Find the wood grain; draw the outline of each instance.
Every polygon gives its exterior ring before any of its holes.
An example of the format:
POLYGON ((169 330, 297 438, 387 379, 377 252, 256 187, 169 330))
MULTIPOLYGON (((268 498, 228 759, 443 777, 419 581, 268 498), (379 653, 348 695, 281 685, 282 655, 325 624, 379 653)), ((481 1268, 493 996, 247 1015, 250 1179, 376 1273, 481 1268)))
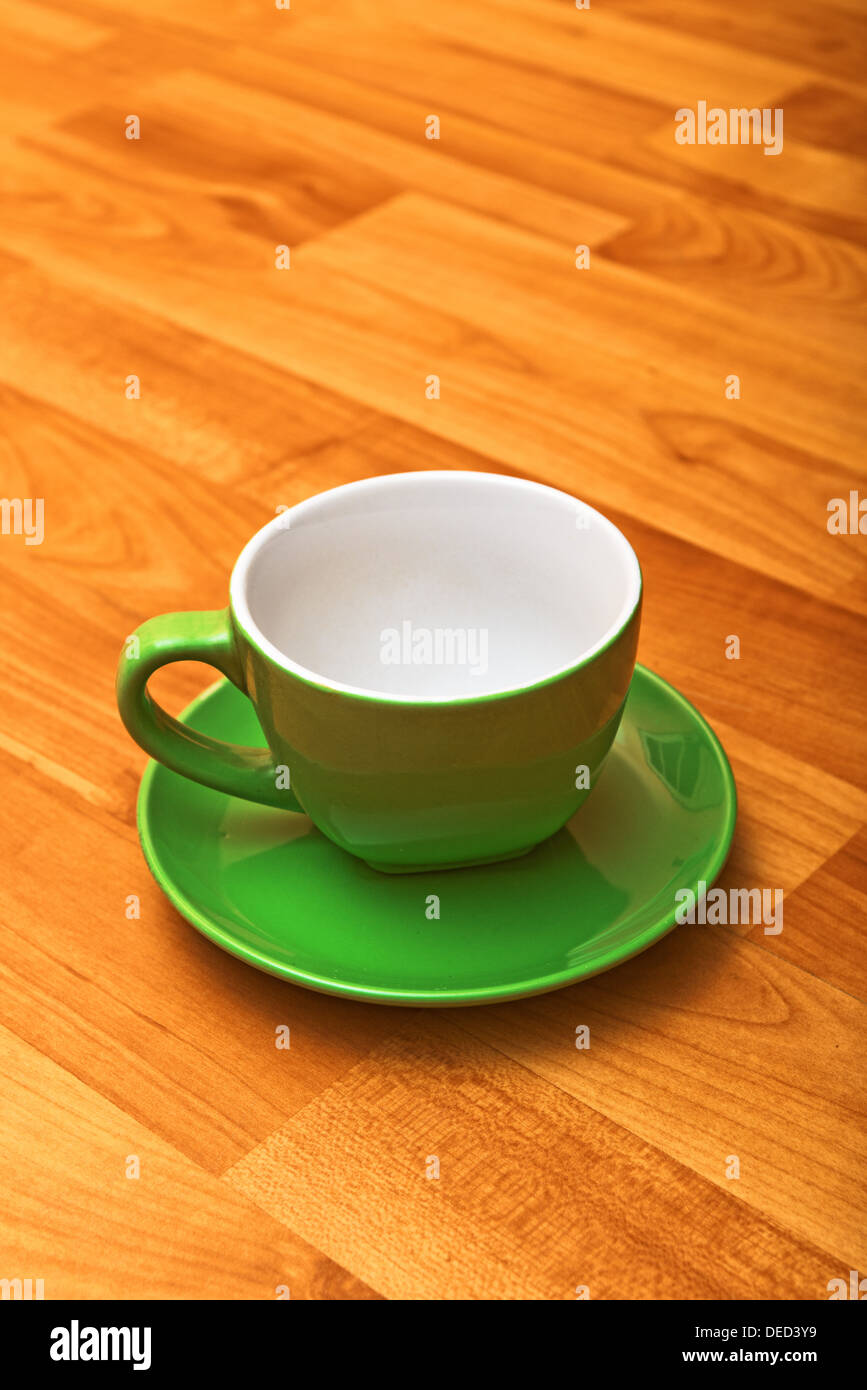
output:
MULTIPOLYGON (((0 0, 0 456, 3 496, 45 498, 44 544, 0 534, 0 831, 4 850, 0 888, 0 1277, 44 1278, 47 1297, 210 1298, 435 1299, 705 1298, 825 1299, 828 1281, 864 1265, 864 928, 867 903, 867 537, 828 534, 828 501, 867 487, 863 458, 867 188, 863 7, 854 0, 724 7, 702 0, 609 0, 583 13, 553 0, 334 0, 277 7, 205 0, 0 0), (223 605, 229 570, 246 538, 278 508, 357 477, 427 468, 496 470, 549 482, 604 509, 636 545, 647 585, 640 659, 675 683, 715 724, 736 769, 741 815, 722 886, 784 890, 784 929, 686 927, 612 973, 535 1001, 441 1014, 370 1007, 294 990, 222 954, 174 913, 148 875, 135 835, 135 798, 144 760, 113 711, 113 666, 123 637, 154 612, 223 605), (673 112, 697 103, 785 109, 784 152, 675 144, 673 112), (123 138, 127 115, 140 116, 141 140, 123 138), (291 246, 291 270, 275 269, 277 245, 291 246), (591 1026, 591 1049, 574 1048, 577 1025, 591 1026), (441 400, 425 399, 428 374, 441 376, 441 400), (274 1048, 278 1026, 291 1026, 291 1051, 274 1048), (575 269, 575 246, 590 247, 590 269, 575 269), (440 140, 424 139, 429 115, 440 116, 440 140), (141 898, 141 920, 126 919, 128 895, 141 898), (141 399, 125 398, 128 375, 141 378, 141 399), (725 397, 728 375, 741 377, 741 399, 725 397), (141 1156, 141 1177, 124 1176, 128 1155, 141 1156)), ((160 673, 155 690, 177 711, 213 676, 185 663, 160 673)))

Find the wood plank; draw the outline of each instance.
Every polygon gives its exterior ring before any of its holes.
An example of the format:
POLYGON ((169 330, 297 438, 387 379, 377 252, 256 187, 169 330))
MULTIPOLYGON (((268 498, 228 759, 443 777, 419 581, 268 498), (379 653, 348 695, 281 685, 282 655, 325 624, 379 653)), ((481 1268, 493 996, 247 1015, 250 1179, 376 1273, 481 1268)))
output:
POLYGON ((151 458, 154 453, 213 482, 240 481, 250 491, 257 475, 286 458, 313 457, 333 443, 350 438, 378 417, 375 411, 246 354, 220 346, 209 336, 187 331, 147 311, 131 308, 115 298, 96 296, 85 287, 76 292, 44 266, 27 266, 18 258, 14 277, 0 282, 0 308, 5 326, 0 345, 0 382, 15 389, 15 395, 0 397, 0 409, 10 429, 45 431, 40 446, 76 453, 75 470, 93 446, 108 480, 117 465, 112 453, 121 441, 151 458), (35 399, 63 413, 52 430, 45 427, 52 416, 35 408, 35 399), (138 399, 126 397, 129 376, 138 376, 138 399), (69 428, 65 416, 93 427, 95 438, 74 426, 69 428), (76 351, 81 341, 90 344, 86 357, 76 351))
POLYGON ((686 925, 676 929, 652 951, 612 972, 541 1000, 476 1010, 468 1020, 458 1015, 454 1024, 672 1157, 725 1192, 854 1267, 864 1260, 863 1231, 859 1229, 859 1173, 865 1150, 864 1113, 851 1089, 864 1039, 864 1005, 756 945, 720 928, 686 925), (590 1048, 575 1048, 576 1026, 590 1027, 590 1048), (725 1176, 730 1154, 740 1159, 740 1177, 725 1176))
POLYGON ((742 206, 730 207, 722 199, 691 196, 658 201, 634 220, 628 230, 605 242, 603 256, 675 284, 692 286, 703 299, 708 296, 773 319, 800 340, 826 343, 833 352, 843 340, 854 356, 865 351, 865 285, 867 281, 867 257, 862 249, 844 240, 822 234, 742 206))
MULTIPOLYGON (((805 360, 770 319, 757 337, 754 320, 717 304, 658 289, 654 280, 598 261, 589 274, 576 272, 564 248, 410 194, 354 225, 350 241, 337 232, 298 252, 295 271, 282 275, 269 265, 270 250, 242 232, 231 234, 241 258, 229 289, 213 252, 203 244, 196 279, 183 272, 173 252, 152 260, 150 275, 133 272, 134 251, 107 264, 83 229, 52 254, 71 281, 91 284, 151 311, 159 304, 174 323, 290 369, 318 385, 376 407, 527 472, 575 472, 577 438, 584 466, 608 475, 611 506, 628 506, 650 463, 660 472, 651 491, 644 487, 650 519, 668 529, 690 522, 706 542, 719 535, 719 522, 695 517, 695 469, 685 471, 656 423, 698 417, 711 415, 711 436, 727 437, 731 423, 762 435, 759 445, 764 466, 772 452, 765 435, 786 439, 777 470, 787 477, 789 460, 805 445, 833 462, 804 458, 810 533, 835 547, 825 592, 849 592, 837 579, 836 559, 846 556, 857 579, 855 605, 863 610, 863 559, 857 536, 827 537, 827 501, 856 485, 862 387, 847 355, 805 360), (724 379, 735 368, 745 381, 743 399, 724 400, 724 379), (436 369, 447 385, 440 402, 426 400, 423 382, 436 369), (637 300, 645 306, 641 327, 623 338, 623 317, 637 300), (532 379, 533 419, 517 409, 528 371, 532 379), (687 337, 693 341, 688 363, 676 349, 687 337), (612 381, 616 372, 619 410, 611 415, 612 381), (827 407, 819 414, 809 406, 816 390, 827 407), (568 319, 553 316, 564 305, 573 310, 568 319), (436 238, 436 258, 426 248, 436 238)), ((776 572, 805 581, 809 572, 797 542, 776 572)), ((729 463, 747 486, 756 476, 749 457, 734 449, 729 463)), ((11 228, 0 233, 18 253, 39 234, 22 223, 19 237, 11 228)), ((733 516, 761 515, 761 505, 732 495, 733 516)), ((738 552, 756 560, 766 549, 735 533, 738 552)), ((783 486, 780 499, 805 494, 783 486)))
MULTIPOLYGON (((327 227, 338 224, 408 188, 423 190, 552 236, 580 235, 592 245, 624 228, 624 220, 575 197, 528 189, 505 174, 468 166, 448 153, 447 145, 425 139, 425 107, 416 104, 410 118, 396 134, 377 132, 353 118, 314 109, 283 94, 272 98, 259 87, 244 86, 189 69, 153 80, 140 103, 145 132, 136 176, 153 191, 191 184, 233 215, 232 224, 261 237, 295 246, 327 227), (337 150, 352 150, 349 167, 334 163, 337 150)), ((114 115, 107 109, 95 108, 64 122, 62 147, 104 165, 115 155, 114 115)))
POLYGON ((647 137, 635 162, 637 170, 653 177, 660 177, 664 168, 689 169, 693 175, 736 184, 740 190, 747 189, 765 206, 773 201, 790 209, 799 209, 821 216, 821 223, 831 232, 860 235, 867 204, 867 165, 863 159, 784 136, 784 146, 781 155, 768 157, 758 145, 678 145, 674 138, 674 120, 647 137))
POLYGON ((0 1089, 4 1118, 3 1203, 0 1209, 0 1239, 9 1276, 44 1280, 45 1299, 276 1299, 287 1286, 292 1298, 366 1300, 377 1294, 293 1233, 171 1148, 71 1074, 0 1026, 0 1089), (128 1177, 130 1158, 138 1159, 140 1176, 128 1177))
MULTIPOLYGON (((675 96, 677 106, 691 104, 704 96, 710 104, 761 106, 804 78, 806 66, 731 47, 715 35, 686 35, 671 27, 662 28, 595 5, 585 12, 551 3, 541 7, 532 0, 481 0, 469 7, 456 0, 441 0, 435 8, 424 10, 416 23, 431 33, 450 35, 452 39, 506 57, 515 62, 531 64, 578 79, 592 78, 616 90, 668 102, 675 96)), ((391 0, 395 15, 406 14, 405 0, 391 0)))
POLYGON ((771 948, 828 982, 863 999, 867 996, 867 970, 865 966, 865 923, 867 919, 867 833, 860 828, 845 845, 829 858, 787 899, 785 941, 782 936, 771 940, 771 948))
POLYGON ((766 0, 760 5, 727 7, 723 13, 715 0, 663 0, 650 6, 643 0, 607 0, 606 9, 701 38, 717 30, 730 46, 804 65, 836 79, 844 78, 854 83, 862 82, 867 58, 867 26, 859 0, 839 0, 823 5, 821 26, 817 24, 817 12, 812 0, 766 0))
POLYGON ((0 990, 3 1019, 17 1036, 205 1170, 216 1175, 269 1134, 381 1041, 397 1025, 396 1011, 313 995, 254 972, 195 932, 160 894, 141 856, 134 828, 76 803, 58 810, 58 780, 22 771, 0 750, 9 797, 3 812, 3 835, 13 861, 0 886, 0 938, 3 944, 0 990), (45 902, 31 888, 49 874, 56 887, 50 938, 45 937, 45 902), (81 872, 81 837, 99 868, 98 885, 81 872), (290 1028, 290 1049, 276 1047, 277 1027, 290 1028), (126 917, 130 894, 138 897, 140 917, 126 917), (97 943, 88 925, 95 911, 102 926, 97 943))
MULTIPOLYGON (((760 1222, 743 1202, 650 1150, 646 1145, 454 1026, 432 1018, 430 1026, 388 1044, 230 1169, 224 1177, 228 1185, 298 1232, 390 1298, 574 1298, 582 1285, 593 1299, 665 1297, 718 1298, 766 1295, 799 1298, 820 1297, 835 1261, 809 1245, 760 1222), (439 1159, 439 1178, 426 1178, 432 1158, 439 1159), (685 1221, 690 1231, 689 1242, 679 1236, 685 1221)), ((574 1052, 574 1033, 562 1045, 574 1052)))

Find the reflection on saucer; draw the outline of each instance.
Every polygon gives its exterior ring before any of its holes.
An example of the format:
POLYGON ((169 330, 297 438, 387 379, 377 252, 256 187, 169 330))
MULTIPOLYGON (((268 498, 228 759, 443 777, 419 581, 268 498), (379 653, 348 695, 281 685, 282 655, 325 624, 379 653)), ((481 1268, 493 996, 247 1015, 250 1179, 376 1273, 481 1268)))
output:
POLYGON ((708 789, 706 775, 709 752, 706 741, 692 733, 653 733, 639 729, 639 734, 648 764, 661 779, 672 794, 683 804, 695 810, 703 809, 712 803, 700 798, 708 789))

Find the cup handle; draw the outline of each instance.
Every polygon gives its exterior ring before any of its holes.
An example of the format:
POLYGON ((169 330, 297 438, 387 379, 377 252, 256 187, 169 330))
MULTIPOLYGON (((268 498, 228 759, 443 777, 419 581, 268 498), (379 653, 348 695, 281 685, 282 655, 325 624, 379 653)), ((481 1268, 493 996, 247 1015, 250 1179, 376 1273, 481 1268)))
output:
POLYGON ((203 734, 178 722, 158 705, 147 691, 147 682, 155 670, 174 661, 193 660, 211 664, 246 694, 241 664, 235 646, 228 609, 216 611, 169 613, 147 620, 129 637, 119 660, 116 683, 117 704, 123 723, 135 741, 150 755, 175 772, 213 789, 261 804, 302 813, 302 809, 291 790, 278 784, 278 768, 269 750, 231 744, 203 734))

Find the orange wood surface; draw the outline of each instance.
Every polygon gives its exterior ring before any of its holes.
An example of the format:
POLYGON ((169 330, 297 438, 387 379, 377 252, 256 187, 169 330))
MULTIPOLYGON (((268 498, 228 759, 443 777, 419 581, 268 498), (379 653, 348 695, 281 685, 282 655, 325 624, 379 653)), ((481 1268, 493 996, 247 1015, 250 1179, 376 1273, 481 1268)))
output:
MULTIPOLYGON (((864 1197, 867 534, 828 532, 830 499, 865 497, 865 14, 857 0, 720 5, 707 0, 595 0, 585 12, 562 0, 293 0, 289 11, 264 0, 0 0, 0 492, 45 501, 43 544, 0 534, 0 834, 0 1278, 44 1278, 46 1297, 317 1299, 590 1298, 827 1299, 829 1280, 867 1269, 864 1197), (195 934, 151 881, 135 835, 135 798, 145 759, 115 715, 112 674, 124 635, 158 611, 221 608, 241 544, 281 506, 370 474, 433 468, 497 470, 547 482, 599 506, 627 533, 643 563, 646 597, 639 659, 682 689, 719 731, 739 782, 740 816, 722 887, 784 889, 784 930, 687 926, 613 972, 535 1001, 456 1011, 394 1010, 310 994, 255 972, 195 934), (701 102, 785 110, 784 151, 676 144, 673 113, 701 102), (591 1050, 575 1050, 576 1025, 591 1025, 591 1050), (291 1026, 291 1050, 274 1048, 278 1025, 291 1026), (276 246, 291 248, 290 270, 275 268, 276 246), (140 117, 140 140, 124 138, 127 116, 140 117), (425 398, 428 375, 441 377, 441 399, 425 398), (128 895, 141 898, 141 920, 126 919, 128 895), (589 269, 575 268, 575 246, 590 247, 589 269), (424 138, 428 116, 440 117, 440 140, 424 138)), ((155 691, 176 712, 214 676, 187 664, 160 673, 155 691)))

